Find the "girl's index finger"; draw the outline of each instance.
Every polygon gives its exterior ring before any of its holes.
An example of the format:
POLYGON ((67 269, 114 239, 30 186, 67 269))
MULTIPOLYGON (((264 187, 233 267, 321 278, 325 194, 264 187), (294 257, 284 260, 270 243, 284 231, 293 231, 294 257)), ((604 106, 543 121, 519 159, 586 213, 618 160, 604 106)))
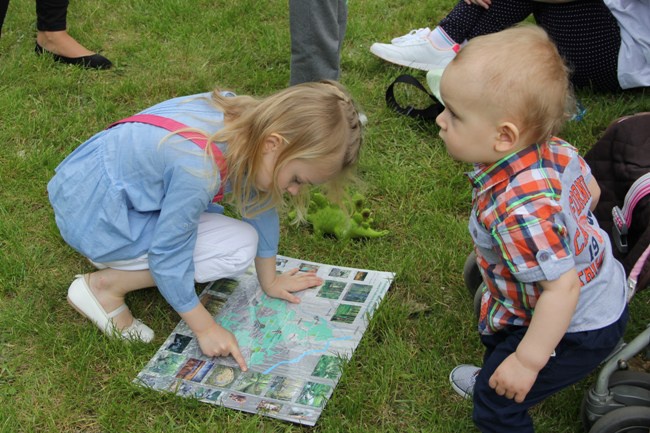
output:
POLYGON ((231 351, 231 355, 235 360, 238 364, 240 368, 244 372, 248 370, 248 368, 245 360, 239 349, 240 348, 236 346, 234 347, 233 347, 231 351))

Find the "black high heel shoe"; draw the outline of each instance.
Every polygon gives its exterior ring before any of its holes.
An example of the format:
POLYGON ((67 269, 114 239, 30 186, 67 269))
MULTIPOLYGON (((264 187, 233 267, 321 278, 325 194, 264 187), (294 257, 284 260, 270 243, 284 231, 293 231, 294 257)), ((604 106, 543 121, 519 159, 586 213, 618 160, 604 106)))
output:
POLYGON ((98 54, 93 54, 91 55, 73 58, 63 56, 49 52, 42 47, 37 42, 35 45, 35 53, 40 56, 40 55, 47 54, 51 55, 54 61, 67 64, 76 65, 91 69, 108 69, 112 67, 112 62, 108 59, 98 54))

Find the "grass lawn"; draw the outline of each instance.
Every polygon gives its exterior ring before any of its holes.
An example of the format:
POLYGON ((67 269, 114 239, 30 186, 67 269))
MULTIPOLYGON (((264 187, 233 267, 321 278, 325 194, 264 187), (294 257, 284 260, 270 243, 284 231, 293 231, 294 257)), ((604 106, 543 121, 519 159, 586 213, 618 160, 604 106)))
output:
MULTIPOLYGON (((482 353, 469 298, 463 286, 462 266, 472 244, 465 225, 470 207, 470 186, 463 173, 470 167, 450 160, 433 124, 421 124, 386 109, 384 98, 385 87, 400 73, 408 72, 424 80, 424 73, 387 64, 369 54, 369 45, 439 21, 454 4, 453 0, 350 0, 349 25, 343 50, 341 78, 370 118, 359 171, 378 228, 390 230, 390 236, 365 242, 346 242, 313 238, 307 228, 282 225, 281 254, 313 261, 396 272, 396 280, 344 373, 316 428, 311 429, 143 389, 130 383, 180 319, 153 288, 134 293, 127 300, 134 313, 157 332, 154 344, 127 344, 109 340, 66 304, 66 291, 75 274, 91 271, 90 264, 61 240, 46 193, 46 185, 58 163, 88 137, 115 121, 171 97, 211 90, 216 84, 242 94, 265 95, 288 85, 290 52, 287 3, 258 0, 218 1, 196 0, 77 1, 71 3, 68 19, 70 33, 90 49, 99 49, 116 64, 113 70, 91 71, 60 65, 34 55, 35 27, 34 1, 12 1, 0 41, 0 323, 0 432, 182 432, 413 431, 458 432, 474 431, 470 416, 472 404, 457 397, 447 382, 449 371, 459 363, 480 363, 482 353)), ((583 90, 578 94, 587 111, 584 121, 568 123, 563 136, 585 152, 612 120, 623 115, 650 110, 650 91, 601 96, 583 90)), ((592 376, 534 408, 533 414, 538 432, 580 432, 579 409, 583 394, 593 380, 592 376)), ((644 329, 650 316, 650 289, 633 300, 629 337, 644 329)))

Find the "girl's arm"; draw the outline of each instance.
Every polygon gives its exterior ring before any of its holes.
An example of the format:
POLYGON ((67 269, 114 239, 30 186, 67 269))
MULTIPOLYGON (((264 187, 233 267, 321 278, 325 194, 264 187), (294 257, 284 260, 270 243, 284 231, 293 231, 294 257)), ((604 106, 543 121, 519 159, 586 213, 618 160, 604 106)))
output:
POLYGON ((542 292, 537 302, 531 322, 525 335, 515 351, 501 363, 489 380, 489 384, 498 394, 521 403, 529 392, 537 377, 538 372, 545 366, 560 341, 566 333, 576 308, 580 292, 580 284, 577 272, 574 268, 552 281, 542 281, 538 283, 542 286, 542 292))
POLYGON ((324 281, 313 272, 299 272, 298 268, 293 269, 281 274, 276 274, 276 256, 266 258, 256 257, 255 263, 258 279, 262 288, 267 295, 271 297, 283 299, 293 303, 299 303, 300 299, 292 293, 322 284, 324 281))

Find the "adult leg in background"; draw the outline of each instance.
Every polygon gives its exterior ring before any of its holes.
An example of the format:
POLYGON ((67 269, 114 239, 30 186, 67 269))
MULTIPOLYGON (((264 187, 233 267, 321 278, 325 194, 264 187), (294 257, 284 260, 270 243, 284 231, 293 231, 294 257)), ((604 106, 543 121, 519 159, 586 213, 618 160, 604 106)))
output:
POLYGON ((37 30, 36 52, 40 55, 45 51, 53 54, 55 60, 62 63, 75 64, 94 69, 106 69, 111 67, 112 63, 106 58, 87 49, 67 33, 67 20, 68 0, 36 0, 37 30))
POLYGON ((0 0, 0 36, 8 8, 9 4, 9 0, 0 0))
POLYGON ((456 43, 462 43, 474 37, 497 32, 510 27, 524 20, 534 12, 537 2, 530 0, 494 0, 488 9, 474 4, 467 5, 464 0, 460 0, 447 16, 440 21, 439 25, 456 43))
POLYGON ((605 4, 599 0, 576 0, 571 2, 559 4, 540 4, 534 14, 536 22, 547 31, 556 44, 560 53, 566 60, 572 71, 571 80, 576 87, 593 86, 593 90, 604 91, 621 91, 618 79, 618 55, 621 44, 621 36, 617 21, 605 4))
POLYGON ((522 21, 532 14, 537 3, 532 0, 493 0, 488 10, 476 4, 466 4, 464 0, 460 0, 445 18, 432 30, 428 28, 414 30, 403 36, 393 39, 390 44, 374 43, 370 49, 372 53, 386 61, 400 65, 428 71, 441 75, 442 71, 455 56, 457 49, 456 44, 462 44, 473 37, 498 32, 522 21))
POLYGON ((290 85, 325 79, 338 80, 340 73, 340 53, 346 30, 347 20, 347 0, 289 0, 291 44, 290 85))

